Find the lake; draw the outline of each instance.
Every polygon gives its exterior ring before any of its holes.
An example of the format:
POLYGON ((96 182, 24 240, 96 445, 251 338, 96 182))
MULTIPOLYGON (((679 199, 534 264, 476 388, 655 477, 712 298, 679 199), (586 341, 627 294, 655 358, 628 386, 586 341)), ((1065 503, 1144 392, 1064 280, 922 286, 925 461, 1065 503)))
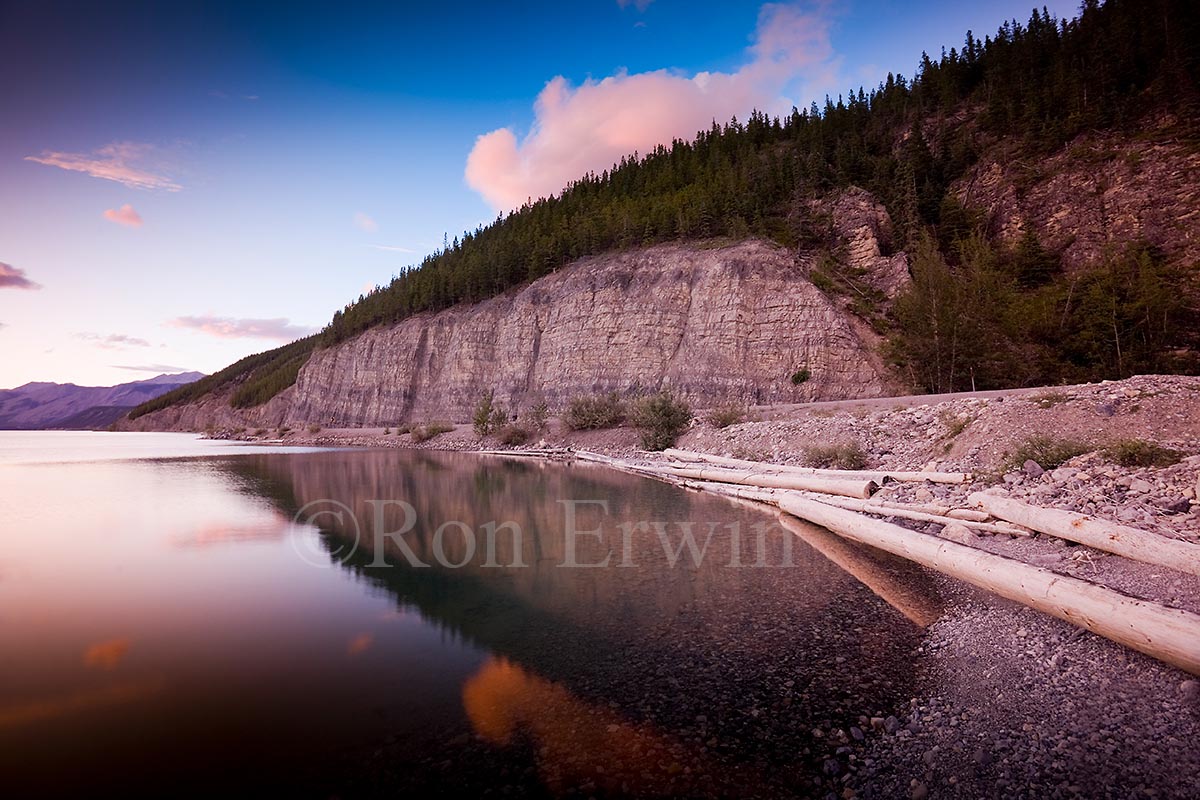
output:
POLYGON ((824 768, 825 734, 898 712, 919 689, 910 657, 939 608, 914 568, 852 548, 808 526, 785 530, 760 510, 596 466, 405 450, 304 450, 209 441, 185 434, 0 432, 0 779, 8 795, 203 794, 281 789, 294 796, 348 796, 455 789, 539 795, 745 796, 824 795, 838 780, 824 768))

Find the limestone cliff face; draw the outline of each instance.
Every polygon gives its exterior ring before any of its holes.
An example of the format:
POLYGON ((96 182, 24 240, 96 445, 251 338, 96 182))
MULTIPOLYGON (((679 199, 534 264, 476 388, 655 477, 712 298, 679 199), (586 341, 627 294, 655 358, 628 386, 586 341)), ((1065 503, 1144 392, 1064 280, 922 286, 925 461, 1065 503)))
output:
POLYGON ((515 292, 472 305, 415 316, 395 325, 371 329, 337 346, 316 351, 292 387, 258 409, 235 413, 220 396, 141 417, 134 425, 149 428, 201 428, 207 425, 273 426, 286 422, 341 426, 384 425, 436 418, 466 421, 482 392, 492 388, 505 407, 522 408, 540 399, 559 409, 577 395, 611 391, 629 394, 669 387, 700 407, 734 399, 746 403, 781 403, 877 396, 894 390, 843 312, 809 282, 793 253, 762 241, 751 241, 724 247, 669 245, 584 259, 515 292), (796 386, 790 376, 806 367, 812 378, 796 386))

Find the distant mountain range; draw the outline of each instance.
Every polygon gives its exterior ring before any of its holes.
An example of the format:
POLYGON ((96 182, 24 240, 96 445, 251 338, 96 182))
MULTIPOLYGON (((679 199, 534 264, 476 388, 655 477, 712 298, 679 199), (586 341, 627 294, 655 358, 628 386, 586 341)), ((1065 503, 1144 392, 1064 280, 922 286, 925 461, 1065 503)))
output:
POLYGON ((0 429, 13 430, 58 429, 98 429, 106 427, 124 415, 135 406, 204 377, 199 371, 175 374, 163 374, 153 378, 106 387, 91 387, 35 381, 10 390, 0 390, 0 429))

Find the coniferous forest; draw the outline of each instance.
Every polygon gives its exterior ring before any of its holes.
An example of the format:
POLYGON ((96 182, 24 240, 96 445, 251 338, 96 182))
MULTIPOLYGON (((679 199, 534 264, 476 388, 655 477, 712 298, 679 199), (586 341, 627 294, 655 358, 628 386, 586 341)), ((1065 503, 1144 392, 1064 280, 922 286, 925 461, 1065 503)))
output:
MULTIPOLYGON (((539 199, 447 243, 445 247, 339 311, 319 335, 255 356, 135 409, 134 416, 188 400, 249 374, 231 400, 238 408, 260 404, 292 383, 313 348, 334 345, 366 329, 465 302, 476 302, 537 279, 582 256, 678 240, 766 238, 788 247, 819 250, 825 245, 809 211, 812 202, 853 184, 883 200, 896 227, 892 249, 907 251, 913 280, 886 316, 855 305, 888 340, 888 357, 914 385, 934 392, 1123 377, 1140 372, 1194 370, 1197 332, 1193 265, 1168 264, 1154 249, 1134 241, 1081 274, 1066 276, 1058 258, 1031 234, 1016 243, 998 243, 977 209, 964 206, 948 188, 977 161, 982 140, 1001 141, 1036 159, 1058 151, 1080 134, 1111 130, 1134 136, 1151 121, 1171 120, 1180 139, 1200 148, 1200 17, 1187 0, 1085 0, 1076 20, 1057 20, 1042 8, 989 34, 967 33, 962 44, 934 57, 923 53, 912 78, 894 74, 870 91, 858 88, 776 119, 754 111, 746 121, 716 122, 693 139, 629 155, 604 173, 583 175, 555 197, 539 199)), ((813 279, 826 292, 853 294, 856 278, 831 263, 813 279)))

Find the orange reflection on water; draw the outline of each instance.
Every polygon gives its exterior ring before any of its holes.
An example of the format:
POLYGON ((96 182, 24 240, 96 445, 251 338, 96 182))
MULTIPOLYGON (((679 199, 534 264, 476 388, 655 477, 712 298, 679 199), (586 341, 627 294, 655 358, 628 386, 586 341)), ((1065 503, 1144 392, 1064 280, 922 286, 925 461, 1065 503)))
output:
POLYGON ((131 642, 130 638, 126 637, 99 642, 91 645, 85 649, 83 657, 84 666, 107 670, 114 670, 124 658, 129 649, 131 642))
POLYGON ((291 527, 288 520, 281 516, 276 519, 260 523, 235 525, 227 524, 214 524, 203 526, 193 532, 178 537, 173 540, 177 546, 187 548, 195 547, 200 548, 217 545, 254 542, 275 541, 282 540, 291 527))
POLYGON ((348 655, 353 656, 358 655, 370 649, 374 642, 374 635, 368 632, 364 632, 357 635, 348 643, 347 648, 348 655))
POLYGON ((665 796, 687 794, 691 788, 699 789, 708 770, 683 746, 647 725, 630 722, 609 708, 585 702, 561 685, 542 678, 504 659, 492 657, 463 686, 464 707, 476 733, 495 745, 509 745, 517 735, 527 736, 533 745, 542 779, 550 791, 559 792, 591 782, 611 790, 626 788, 638 794, 665 796))
POLYGON ((81 691, 65 695, 0 707, 0 730, 81 713, 143 699, 159 693, 163 687, 163 681, 121 683, 97 689, 81 691))

